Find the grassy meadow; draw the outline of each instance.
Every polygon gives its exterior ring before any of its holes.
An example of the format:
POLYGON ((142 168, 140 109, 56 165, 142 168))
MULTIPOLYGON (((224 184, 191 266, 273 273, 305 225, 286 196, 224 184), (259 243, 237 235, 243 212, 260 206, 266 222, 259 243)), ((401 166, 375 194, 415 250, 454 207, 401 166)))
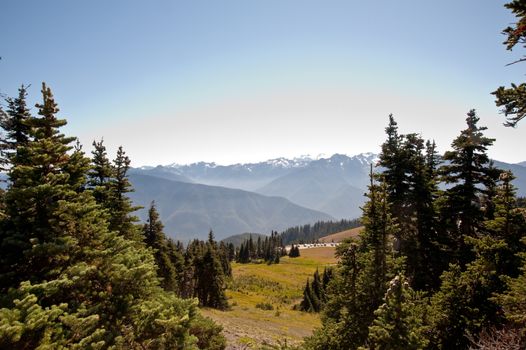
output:
POLYGON ((220 311, 213 309, 204 309, 203 314, 210 317, 222 325, 229 344, 228 349, 258 349, 265 345, 270 345, 282 343, 295 344, 300 342, 302 338, 311 334, 313 329, 320 325, 319 315, 293 310, 293 307, 301 301, 303 290, 307 278, 311 277, 318 267, 321 271, 325 266, 336 264, 335 249, 331 247, 301 249, 301 256, 297 258, 283 257, 279 264, 233 264, 233 278, 228 287, 227 294, 232 309, 228 311, 220 311))

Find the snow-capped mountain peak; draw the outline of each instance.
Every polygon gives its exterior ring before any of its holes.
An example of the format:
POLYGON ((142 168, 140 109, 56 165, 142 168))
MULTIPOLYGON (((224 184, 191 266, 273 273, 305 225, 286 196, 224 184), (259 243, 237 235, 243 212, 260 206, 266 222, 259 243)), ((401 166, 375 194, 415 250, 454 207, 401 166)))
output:
POLYGON ((264 162, 257 164, 264 164, 272 167, 279 168, 288 169, 293 168, 304 167, 314 160, 308 155, 303 155, 301 156, 290 159, 283 157, 268 160, 264 162))
POLYGON ((375 165, 379 160, 379 155, 371 152, 365 152, 367 153, 362 153, 354 156, 350 159, 353 159, 358 160, 361 164, 365 165, 367 164, 371 164, 375 165))

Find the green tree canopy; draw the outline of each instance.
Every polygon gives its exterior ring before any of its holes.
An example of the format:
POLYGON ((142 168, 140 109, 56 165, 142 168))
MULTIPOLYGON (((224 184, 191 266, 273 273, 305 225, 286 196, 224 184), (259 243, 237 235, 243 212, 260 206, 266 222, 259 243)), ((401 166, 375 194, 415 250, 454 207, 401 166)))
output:
MULTIPOLYGON (((509 88, 502 86, 492 93, 496 98, 496 106, 502 107, 501 112, 505 115, 506 119, 504 125, 513 127, 526 116, 526 83, 515 84, 513 82, 509 88)), ((526 5, 523 0, 514 0, 504 5, 504 6, 514 14, 517 20, 513 25, 506 27, 502 33, 506 35, 506 39, 503 44, 506 45, 507 50, 512 51, 517 45, 521 45, 522 48, 526 48, 526 5)), ((526 56, 523 55, 521 58, 511 63, 512 64, 526 61, 526 56)))

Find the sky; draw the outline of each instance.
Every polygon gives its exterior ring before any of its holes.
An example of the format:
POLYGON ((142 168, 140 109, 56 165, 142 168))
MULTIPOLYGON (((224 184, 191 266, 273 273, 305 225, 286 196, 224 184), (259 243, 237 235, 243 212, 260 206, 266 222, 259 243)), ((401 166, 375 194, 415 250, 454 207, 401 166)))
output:
POLYGON ((221 164, 262 161, 270 158, 339 153, 352 155, 364 152, 379 152, 390 112, 394 115, 401 133, 419 133, 426 139, 435 140, 441 152, 448 150, 452 141, 465 127, 465 115, 472 108, 476 109, 482 126, 487 126, 486 135, 497 139, 488 152, 491 158, 512 163, 526 160, 522 152, 526 136, 526 123, 507 129, 491 94, 499 86, 524 81, 524 65, 505 66, 522 55, 521 50, 505 51, 502 29, 514 21, 514 16, 502 5, 507 1, 453 0, 434 1, 420 0, 337 1, 289 0, 187 0, 111 0, 74 1, 68 0, 3 0, 0 9, 0 93, 13 97, 21 84, 30 84, 29 99, 33 105, 39 100, 41 83, 45 81, 52 89, 61 110, 58 116, 69 121, 63 132, 79 138, 89 154, 92 141, 103 138, 112 159, 119 144, 123 146, 134 166, 211 161, 221 164))

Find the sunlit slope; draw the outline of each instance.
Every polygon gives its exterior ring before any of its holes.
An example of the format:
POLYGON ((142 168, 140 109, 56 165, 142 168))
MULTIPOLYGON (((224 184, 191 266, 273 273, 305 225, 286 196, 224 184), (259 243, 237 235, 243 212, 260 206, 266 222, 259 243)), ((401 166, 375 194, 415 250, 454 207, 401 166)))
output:
POLYGON ((319 241, 328 243, 333 242, 337 243, 347 238, 357 238, 362 230, 363 230, 363 226, 355 228, 336 233, 320 238, 319 241))
POLYGON ((233 280, 227 291, 229 302, 232 306, 231 311, 220 311, 212 309, 203 310, 204 314, 212 318, 222 325, 229 342, 229 349, 255 349, 264 344, 275 344, 286 340, 288 344, 299 343, 306 336, 310 335, 313 329, 320 324, 319 315, 302 312, 293 310, 293 306, 301 301, 304 286, 307 279, 311 276, 318 267, 321 271, 326 265, 334 265, 337 261, 334 255, 335 249, 328 247, 302 250, 300 258, 293 258, 283 257, 280 263, 272 265, 260 264, 233 264, 233 280))

